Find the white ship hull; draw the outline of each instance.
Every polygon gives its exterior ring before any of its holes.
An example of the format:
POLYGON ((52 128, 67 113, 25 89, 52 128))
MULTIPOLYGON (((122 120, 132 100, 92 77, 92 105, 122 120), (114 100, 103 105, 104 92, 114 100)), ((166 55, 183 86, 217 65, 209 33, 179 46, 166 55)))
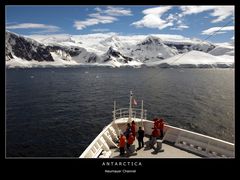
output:
POLYGON ((132 109, 132 103, 134 101, 132 92, 130 92, 129 108, 122 108, 116 110, 116 102, 114 102, 113 121, 107 126, 100 133, 80 156, 80 158, 122 158, 126 157, 131 158, 198 158, 202 157, 219 158, 235 158, 235 145, 232 143, 208 136, 183 129, 168 125, 165 125, 163 131, 164 136, 162 140, 157 140, 156 146, 149 146, 149 138, 152 133, 152 129, 154 125, 153 121, 147 120, 147 110, 143 110, 143 100, 142 102, 141 109, 132 109), (119 156, 119 152, 118 141, 120 133, 125 131, 128 123, 134 120, 136 124, 136 129, 141 126, 145 132, 144 143, 144 148, 136 149, 137 144, 137 140, 135 138, 135 143, 131 145, 131 149, 126 149, 127 153, 123 156, 119 156))
MULTIPOLYGON (((141 158, 197 158, 201 157, 220 158, 235 158, 235 144, 231 143, 225 141, 201 134, 190 131, 172 126, 168 125, 165 125, 164 129, 163 148, 164 152, 153 153, 151 149, 140 150, 126 157, 141 158)), ((98 135, 81 155, 80 158, 123 158, 117 155, 119 155, 117 143, 119 130, 124 131, 129 118, 119 118, 112 122, 102 130, 102 132, 98 135)), ((142 120, 138 118, 132 118, 136 122, 137 128, 140 126, 144 127, 145 135, 147 136, 151 134, 152 129, 153 125, 153 121, 148 120, 144 119, 142 120)))

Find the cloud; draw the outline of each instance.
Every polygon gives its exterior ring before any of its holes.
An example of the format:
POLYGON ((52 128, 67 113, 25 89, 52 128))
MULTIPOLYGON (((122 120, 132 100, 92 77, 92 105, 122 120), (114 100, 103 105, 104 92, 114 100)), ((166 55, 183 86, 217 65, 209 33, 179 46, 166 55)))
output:
POLYGON ((212 23, 215 23, 220 22, 224 20, 229 17, 234 15, 234 6, 182 6, 179 8, 183 11, 182 13, 183 15, 187 15, 196 14, 208 11, 211 11, 210 15, 216 17, 216 19, 212 20, 212 23))
POLYGON ((190 27, 186 25, 185 25, 180 25, 179 28, 185 29, 190 27))
POLYGON ((220 22, 226 19, 227 17, 235 15, 234 14, 234 8, 231 6, 223 6, 225 7, 220 8, 222 7, 214 9, 214 12, 210 14, 213 16, 217 16, 217 18, 211 22, 214 22, 212 23, 220 22))
POLYGON ((111 16, 103 15, 99 14, 101 13, 92 13, 94 14, 89 14, 90 17, 95 18, 101 21, 100 23, 104 23, 102 24, 107 23, 111 23, 118 20, 117 18, 111 16))
POLYGON ((90 26, 95 25, 100 23, 101 21, 97 19, 86 19, 88 20, 80 21, 76 21, 74 22, 74 26, 77 30, 81 30, 87 27, 88 26, 90 26))
POLYGON ((183 25, 178 25, 180 26, 169 28, 172 30, 181 30, 189 28, 189 26, 185 25, 181 24, 183 25))
POLYGON ((98 13, 93 13, 95 14, 89 14, 90 17, 93 17, 91 18, 89 18, 83 21, 76 21, 74 22, 74 26, 77 30, 81 30, 87 27, 88 26, 90 26, 100 24, 104 24, 111 23, 118 20, 117 18, 110 16, 103 16, 98 13))
POLYGON ((149 8, 142 11, 143 15, 144 14, 146 15, 140 20, 132 23, 131 25, 132 25, 138 28, 146 27, 149 28, 156 28, 160 29, 160 30, 170 26, 173 26, 173 23, 171 19, 170 18, 165 20, 163 18, 162 20, 162 15, 168 11, 173 7, 170 6, 160 6, 162 7, 149 8))
POLYGON ((145 16, 144 15, 143 19, 140 20, 136 22, 134 22, 131 24, 138 28, 146 27, 149 28, 154 28, 163 29, 169 26, 170 26, 174 25, 170 22, 169 24, 167 21, 161 19, 158 15, 153 14, 149 14, 145 16))
POLYGON ((105 32, 110 31, 110 29, 100 28, 98 29, 93 29, 90 31, 95 32, 105 32))
POLYGON ((104 10, 102 9, 97 7, 96 9, 95 7, 95 10, 101 13, 112 16, 131 16, 132 14, 131 10, 130 9, 126 9, 118 7, 115 7, 109 6, 104 10))
POLYGON ((189 28, 189 26, 185 24, 184 24, 183 20, 185 20, 181 17, 183 17, 183 15, 176 13, 174 14, 169 14, 168 18, 167 16, 167 20, 168 20, 173 23, 174 22, 176 26, 175 27, 171 27, 170 30, 181 30, 189 28))
POLYGON ((60 28, 56 26, 43 24, 29 23, 22 23, 20 24, 10 25, 5 28, 10 29, 45 29, 42 31, 49 32, 56 32, 60 30, 60 28))
POLYGON ((127 16, 132 15, 131 12, 131 10, 118 7, 113 7, 109 6, 105 9, 102 9, 98 7, 93 9, 97 12, 96 13, 92 13, 87 16, 91 17, 84 20, 80 20, 74 21, 74 26, 77 30, 81 30, 88 27, 89 26, 91 26, 99 24, 103 24, 112 23, 119 20, 115 17, 113 16, 127 16))
POLYGON ((203 33, 200 34, 206 35, 210 35, 214 33, 216 34, 220 34, 227 33, 224 31, 233 31, 234 30, 234 26, 228 26, 224 27, 223 28, 221 27, 214 27, 207 29, 201 32, 203 33))
POLYGON ((205 11, 214 10, 212 9, 216 6, 182 6, 179 8, 183 11, 183 15, 188 15, 201 13, 205 11))
POLYGON ((143 12, 145 15, 142 19, 136 22, 134 22, 131 24, 138 28, 144 27, 153 28, 163 29, 167 27, 171 27, 170 30, 182 30, 190 27, 183 23, 183 14, 176 13, 174 14, 170 14, 164 19, 161 17, 173 7, 169 6, 162 6, 160 7, 145 9, 143 12), (173 27, 171 26, 173 26, 176 25, 176 27, 173 27))
POLYGON ((161 7, 150 8, 143 10, 143 14, 148 15, 149 14, 153 14, 161 16, 162 15, 166 12, 172 8, 172 6, 159 6, 161 7))

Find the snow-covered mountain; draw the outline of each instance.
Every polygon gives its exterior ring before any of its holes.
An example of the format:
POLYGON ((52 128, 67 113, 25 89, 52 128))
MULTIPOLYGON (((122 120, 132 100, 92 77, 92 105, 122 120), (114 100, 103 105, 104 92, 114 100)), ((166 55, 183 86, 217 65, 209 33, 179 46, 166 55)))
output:
POLYGON ((136 45, 131 51, 130 55, 137 59, 141 60, 143 62, 151 62, 151 60, 161 60, 174 56, 178 54, 178 50, 174 48, 172 48, 164 44, 162 40, 160 38, 153 36, 148 36, 141 42, 136 45))
POLYGON ((10 67, 18 66, 23 67, 31 67, 31 65, 36 66, 53 66, 72 65, 76 65, 80 63, 89 63, 96 62, 97 58, 95 54, 87 51, 87 50, 78 46, 70 45, 66 46, 58 43, 48 43, 48 45, 40 43, 35 40, 18 35, 7 31, 5 34, 6 40, 5 46, 6 56, 5 54, 6 60, 6 65, 10 67))
POLYGON ((139 66, 144 65, 149 66, 174 67, 178 66, 183 67, 234 67, 234 44, 215 44, 208 42, 203 42, 197 39, 191 39, 178 35, 163 35, 159 34, 144 36, 146 35, 121 36, 114 34, 107 34, 73 35, 64 34, 54 35, 41 35, 23 36, 7 31, 6 32, 5 54, 7 67, 24 67, 47 66, 93 65, 110 66, 118 67, 123 66, 139 66))
POLYGON ((54 61, 54 60, 51 55, 46 46, 43 45, 34 40, 20 36, 19 35, 7 32, 5 33, 6 43, 5 41, 6 56, 6 60, 9 61, 12 59, 14 59, 14 56, 24 59, 29 61, 33 59, 37 59, 39 61, 54 61))
POLYGON ((232 67, 234 66, 233 61, 234 63, 234 56, 225 55, 221 56, 216 56, 206 53, 199 51, 194 50, 181 54, 179 54, 170 58, 161 61, 157 61, 153 62, 147 64, 147 66, 151 66, 168 67, 179 67, 198 68, 208 68, 217 67, 221 68, 232 67))
POLYGON ((112 36, 101 41, 100 40, 100 44, 102 44, 104 46, 116 48, 118 49, 118 48, 122 49, 124 46, 124 45, 119 38, 115 35, 112 36))
POLYGON ((133 60, 133 58, 129 57, 127 57, 122 54, 116 49, 111 46, 107 52, 101 57, 103 57, 103 61, 105 62, 113 60, 119 61, 123 63, 128 63, 128 62, 133 60))
POLYGON ((216 56, 227 55, 234 56, 234 45, 232 44, 226 44, 220 43, 222 44, 217 44, 214 49, 213 48, 210 52, 209 50, 209 53, 216 56))
POLYGON ((166 41, 165 44, 170 47, 177 49, 178 52, 180 53, 184 53, 194 50, 205 52, 208 52, 215 48, 216 46, 208 42, 203 42, 197 39, 195 39, 191 42, 177 42, 171 41, 173 42, 166 41))

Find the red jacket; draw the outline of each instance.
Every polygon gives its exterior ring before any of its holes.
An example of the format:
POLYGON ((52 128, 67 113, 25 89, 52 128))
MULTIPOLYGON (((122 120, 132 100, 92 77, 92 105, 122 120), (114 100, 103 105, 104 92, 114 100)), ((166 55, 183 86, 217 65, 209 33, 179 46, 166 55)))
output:
POLYGON ((121 135, 119 139, 119 147, 125 147, 126 139, 127 138, 123 135, 121 135))
POLYGON ((156 120, 154 123, 154 128, 155 128, 159 129, 160 127, 160 120, 156 120))
POLYGON ((152 132, 152 136, 155 137, 156 137, 160 136, 160 132, 159 129, 155 128, 154 129, 152 132))
POLYGON ((136 137, 136 126, 137 125, 133 124, 131 126, 131 131, 134 137, 135 135, 136 137))
POLYGON ((131 144, 129 145, 133 144, 133 143, 135 139, 136 138, 132 135, 130 135, 128 139, 128 144, 131 144))
POLYGON ((160 130, 163 130, 164 128, 164 122, 160 122, 159 127, 160 130))

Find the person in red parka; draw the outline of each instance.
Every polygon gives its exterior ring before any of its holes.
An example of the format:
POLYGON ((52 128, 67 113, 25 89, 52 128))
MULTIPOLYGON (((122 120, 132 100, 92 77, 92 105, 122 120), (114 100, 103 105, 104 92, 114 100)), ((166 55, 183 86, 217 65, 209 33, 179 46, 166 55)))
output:
POLYGON ((160 137, 162 140, 163 138, 163 131, 165 123, 164 122, 163 118, 162 117, 159 121, 160 137))
POLYGON ((135 139, 136 133, 136 125, 134 121, 132 121, 131 126, 131 131, 135 139))
POLYGON ((132 145, 135 139, 135 138, 132 133, 130 133, 128 138, 127 141, 127 149, 129 149, 130 145, 132 145))
POLYGON ((160 130, 158 128, 154 127, 151 135, 150 146, 153 147, 156 142, 157 137, 161 136, 160 135, 160 130))
POLYGON ((119 139, 120 156, 124 155, 126 142, 126 138, 123 134, 122 132, 119 139))
POLYGON ((158 119, 158 117, 154 117, 153 119, 154 125, 158 119))
POLYGON ((157 118, 154 122, 154 128, 155 128, 159 129, 160 125, 160 119, 157 118))

